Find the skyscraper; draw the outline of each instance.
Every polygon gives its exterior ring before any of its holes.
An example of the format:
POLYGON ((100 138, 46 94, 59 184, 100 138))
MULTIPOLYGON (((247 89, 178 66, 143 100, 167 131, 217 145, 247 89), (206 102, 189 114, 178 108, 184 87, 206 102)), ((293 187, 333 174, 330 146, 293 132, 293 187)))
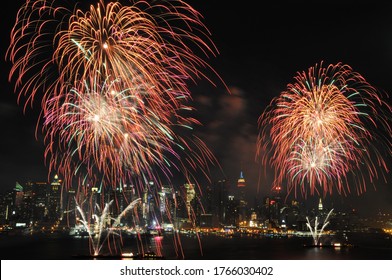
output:
POLYGON ((23 203, 23 188, 17 181, 14 189, 15 195, 15 199, 14 204, 16 208, 21 208, 21 207, 23 203))
POLYGON ((36 222, 42 222, 47 216, 48 211, 47 204, 47 195, 48 183, 44 182, 32 182, 30 181, 26 183, 26 188, 32 190, 32 197, 33 217, 33 221, 36 222))
POLYGON ((186 190, 186 206, 187 210, 188 218, 190 218, 192 214, 191 213, 191 203, 192 201, 195 197, 195 185, 193 184, 185 183, 184 186, 186 190))
POLYGON ((239 200, 238 215, 239 215, 238 220, 239 222, 243 222, 246 221, 247 217, 247 212, 246 214, 247 206, 247 202, 245 198, 246 181, 244 177, 243 170, 242 172, 241 170, 239 179, 237 181, 237 187, 239 200))
POLYGON ((319 212, 322 212, 323 211, 323 207, 322 200, 323 199, 319 198, 319 202, 318 207, 319 212))
POLYGON ((245 179, 243 175, 243 173, 241 170, 240 175, 240 176, 237 182, 237 186, 238 188, 242 188, 246 187, 246 183, 245 179))
POLYGON ((216 182, 215 181, 212 188, 213 194, 212 192, 212 197, 211 212, 213 216, 212 218, 212 222, 214 226, 219 226, 224 224, 225 223, 226 215, 225 210, 226 212, 226 208, 228 196, 228 192, 229 186, 228 181, 227 181, 223 179, 216 182))
POLYGON ((47 193, 47 201, 48 215, 49 221, 53 222, 58 221, 61 217, 63 210, 61 198, 61 193, 62 189, 61 185, 62 181, 59 179, 57 173, 54 177, 52 182, 50 183, 49 190, 47 193))

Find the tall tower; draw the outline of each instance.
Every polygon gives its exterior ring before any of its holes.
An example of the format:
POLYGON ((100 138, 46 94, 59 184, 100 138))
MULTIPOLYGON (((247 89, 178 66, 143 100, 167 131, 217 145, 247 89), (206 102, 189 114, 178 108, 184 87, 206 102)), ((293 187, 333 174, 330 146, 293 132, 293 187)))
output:
POLYGON ((268 209, 269 217, 269 222, 274 226, 280 226, 283 222, 284 219, 282 214, 281 211, 284 207, 284 201, 282 191, 282 187, 279 185, 277 185, 272 187, 271 192, 271 197, 269 203, 269 211, 268 209))
POLYGON ((322 199, 320 198, 319 200, 318 209, 320 212, 324 210, 323 209, 322 199))
POLYGON ((228 183, 229 182, 224 179, 214 182, 212 189, 211 201, 210 202, 212 218, 212 224, 215 226, 219 226, 223 224, 224 224, 226 215, 227 196, 229 187, 228 183))
POLYGON ((54 177, 53 181, 50 183, 49 190, 47 194, 47 199, 48 217, 50 221, 55 222, 59 219, 62 218, 63 208, 61 191, 62 193, 62 188, 61 186, 62 180, 59 179, 57 174, 55 174, 54 177))
POLYGON ((245 192, 246 182, 242 171, 241 170, 239 179, 237 181, 237 187, 239 196, 239 200, 245 200, 245 192))
POLYGON ((237 186, 238 188, 242 188, 246 187, 246 183, 245 179, 243 175, 243 174, 242 170, 240 173, 240 177, 237 182, 237 186))
POLYGON ((196 192, 195 191, 195 185, 193 184, 185 183, 184 186, 186 190, 186 206, 188 217, 189 220, 191 216, 191 202, 195 197, 196 192))
POLYGON ((246 182, 242 171, 241 170, 239 179, 237 181, 237 186, 239 197, 239 207, 238 211, 239 217, 239 222, 243 222, 246 221, 247 216, 246 212, 247 204, 245 197, 245 192, 246 182))
POLYGON ((14 190, 14 204, 16 208, 20 208, 23 202, 23 188, 17 181, 14 190))

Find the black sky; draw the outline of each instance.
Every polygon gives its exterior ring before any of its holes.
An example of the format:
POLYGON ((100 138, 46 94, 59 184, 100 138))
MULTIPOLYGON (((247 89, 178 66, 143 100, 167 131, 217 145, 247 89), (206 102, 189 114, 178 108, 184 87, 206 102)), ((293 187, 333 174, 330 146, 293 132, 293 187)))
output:
MULTIPOLYGON (((234 184, 242 168, 250 188, 254 194, 258 184, 258 165, 255 161, 255 147, 258 130, 257 119, 271 99, 279 94, 291 82, 297 71, 302 71, 322 61, 326 64, 341 62, 349 65, 375 87, 392 95, 392 4, 387 1, 287 1, 288 3, 281 1, 252 1, 188 0, 190 4, 204 16, 204 22, 211 33, 211 37, 220 53, 216 58, 212 58, 208 61, 217 71, 232 91, 231 96, 219 82, 215 88, 206 81, 200 81, 191 87, 199 118, 204 125, 196 132, 212 149, 223 167, 224 174, 213 172, 213 181, 225 177, 234 184)), ((30 109, 23 115, 23 105, 18 105, 12 89, 13 85, 6 81, 11 64, 3 59, 9 42, 9 36, 17 10, 24 1, 19 0, 3 3, 1 11, 2 31, 0 50, 2 55, 0 70, 1 79, 0 108, 0 189, 10 188, 18 181, 46 179, 46 169, 43 156, 44 147, 41 140, 36 140, 34 131, 38 108, 30 109)), ((335 200, 347 205, 360 208, 364 211, 376 211, 380 208, 392 210, 392 177, 389 173, 387 185, 381 181, 376 183, 377 190, 370 189, 364 194, 358 197, 355 192, 346 198, 335 196, 335 200)), ((259 189, 261 193, 268 193, 271 186, 271 179, 267 177, 260 180, 259 189)))

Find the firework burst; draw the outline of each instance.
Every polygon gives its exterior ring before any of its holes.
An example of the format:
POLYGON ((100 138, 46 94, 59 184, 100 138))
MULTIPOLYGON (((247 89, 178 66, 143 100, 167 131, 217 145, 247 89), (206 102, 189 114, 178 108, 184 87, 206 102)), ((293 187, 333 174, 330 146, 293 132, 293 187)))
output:
POLYGON ((105 3, 101 1, 84 11, 75 7, 68 9, 62 6, 55 0, 39 0, 37 1, 27 1, 18 12, 15 25, 11 33, 11 42, 6 56, 13 64, 8 78, 15 81, 15 90, 21 99, 24 95, 26 99, 25 106, 37 99, 41 101, 44 111, 48 99, 68 91, 75 81, 82 81, 98 72, 102 75, 120 77, 130 87, 137 85, 149 88, 149 99, 157 98, 155 104, 159 104, 163 98, 177 105, 178 100, 177 96, 190 95, 186 81, 194 81, 198 78, 204 77, 211 81, 202 69, 215 72, 197 53, 207 56, 216 55, 218 51, 209 37, 210 33, 201 20, 201 15, 189 5, 181 1, 162 1, 153 5, 143 1, 131 1, 131 5, 123 6, 119 2, 105 3))
POLYGON ((286 90, 275 98, 259 118, 260 131, 257 154, 262 156, 263 164, 271 164, 275 170, 275 183, 280 184, 286 180, 289 192, 294 191, 296 195, 298 188, 305 197, 308 192, 320 194, 332 193, 334 188, 341 194, 347 194, 350 190, 350 184, 354 184, 359 193, 366 190, 366 182, 378 177, 379 171, 388 171, 387 166, 379 151, 373 144, 377 142, 385 145, 381 148, 390 156, 391 152, 390 137, 391 133, 390 120, 391 107, 383 101, 379 92, 373 87, 359 74, 353 71, 349 66, 340 63, 323 67, 322 63, 311 68, 306 72, 297 73, 294 83, 288 85, 286 90), (349 182, 350 174, 353 181, 349 182), (381 131, 387 132, 382 135, 381 131))
POLYGON ((153 179, 159 181, 157 173, 151 170, 155 169, 167 178, 171 176, 173 168, 180 171, 188 178, 193 177, 190 172, 216 160, 201 140, 192 136, 181 136, 180 128, 191 128, 200 122, 190 117, 182 117, 183 113, 192 109, 186 104, 192 99, 187 84, 201 78, 206 78, 211 82, 203 70, 215 72, 202 57, 216 56, 217 51, 199 13, 183 1, 163 1, 152 4, 145 1, 132 1, 126 6, 117 1, 108 3, 100 1, 83 9, 82 4, 68 9, 55 0, 27 1, 19 11, 11 36, 11 42, 6 56, 12 63, 9 79, 15 79, 15 90, 20 98, 26 96, 26 105, 37 100, 41 101, 43 126, 47 146, 46 153, 52 170, 62 170, 63 177, 70 179, 83 170, 85 177, 105 177, 102 181, 113 186, 130 177, 141 176, 143 182, 153 179))
POLYGON ((192 134, 193 127, 201 124, 187 113, 193 109, 188 105, 192 98, 187 84, 203 78, 214 84, 206 73, 211 72, 221 81, 220 76, 203 60, 218 53, 198 12, 181 0, 148 2, 136 0, 124 5, 117 1, 106 3, 100 0, 87 7, 81 2, 67 9, 60 0, 27 0, 18 12, 6 57, 13 64, 8 78, 15 81, 15 90, 18 94, 18 102, 25 98, 25 107, 41 102, 42 111, 36 127, 42 124, 46 147, 45 158, 50 162, 49 169, 64 178, 64 187, 100 187, 100 192, 121 189, 121 185, 133 185, 140 196, 148 191, 150 182, 160 186, 163 180, 170 183, 175 173, 181 174, 186 182, 198 183, 196 173, 208 176, 209 164, 218 164, 214 156, 202 140, 192 134))
POLYGON ((151 6, 146 1, 135 2, 132 6, 123 6, 118 2, 113 2, 106 5, 101 2, 95 6, 91 5, 89 11, 83 12, 79 10, 69 18, 69 28, 58 33, 55 41, 59 43, 54 54, 54 58, 59 66, 63 70, 60 76, 60 81, 65 81, 79 73, 82 80, 94 73, 99 72, 118 77, 132 77, 132 80, 125 79, 129 86, 136 84, 148 86, 159 97, 170 88, 171 94, 188 92, 187 87, 184 81, 200 75, 199 67, 208 67, 208 64, 195 54, 189 43, 208 53, 214 53, 215 48, 211 49, 199 36, 208 39, 207 31, 199 19, 198 13, 180 1, 181 6, 175 7, 168 3, 164 6, 151 6), (200 27, 201 35, 197 36, 185 29, 176 27, 176 22, 186 26, 195 25, 200 27), (160 12, 159 16, 153 16, 155 12, 160 12))
MULTIPOLYGON (((195 171, 201 166, 205 166, 214 161, 213 155, 200 139, 193 137, 188 138, 182 133, 178 133, 180 129, 190 130, 195 125, 200 124, 196 119, 183 117, 179 112, 175 114, 167 110, 163 112, 157 112, 150 109, 140 97, 140 88, 133 89, 125 88, 123 82, 118 79, 112 80, 108 77, 102 81, 96 77, 87 81, 76 83, 70 91, 63 96, 56 96, 48 101, 44 125, 44 129, 49 132, 46 137, 47 147, 46 153, 51 159, 51 168, 64 171, 66 185, 71 185, 72 179, 78 174, 82 177, 86 176, 82 171, 86 172, 89 178, 93 178, 95 174, 103 174, 105 185, 117 186, 119 182, 126 182, 138 177, 143 178, 143 183, 135 185, 145 185, 146 181, 152 180, 158 182, 158 173, 163 174, 167 180, 172 176, 173 168, 186 174, 191 170, 195 171)), ((178 110, 191 110, 192 108, 184 106, 178 110)))

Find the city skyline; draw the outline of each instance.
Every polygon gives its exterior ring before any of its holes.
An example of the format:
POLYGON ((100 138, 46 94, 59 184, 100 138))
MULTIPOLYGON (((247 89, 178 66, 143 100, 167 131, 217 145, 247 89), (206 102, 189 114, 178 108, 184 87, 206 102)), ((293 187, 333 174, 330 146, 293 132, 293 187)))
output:
MULTIPOLYGON (((392 61, 390 53, 392 37, 392 25, 388 20, 388 4, 369 6, 350 2, 336 6, 332 4, 322 3, 309 12, 307 2, 265 4, 262 10, 254 9, 252 2, 239 6, 231 4, 222 5, 219 1, 209 1, 208 6, 199 1, 186 1, 203 15, 207 28, 212 32, 212 38, 220 53, 216 58, 212 58, 210 62, 231 90, 231 94, 218 82, 216 88, 204 81, 191 86, 197 115, 203 125, 197 129, 196 134, 205 141, 217 157, 223 168, 223 174, 217 169, 212 170, 211 179, 215 181, 226 178, 234 185, 243 170, 250 191, 265 194, 271 190, 272 178, 261 174, 259 165, 255 161, 256 139, 258 133, 257 119, 269 102, 285 88, 297 71, 303 71, 317 62, 334 63, 341 61, 348 64, 363 75, 374 87, 391 94, 392 86, 388 71, 392 61), (269 13, 277 16, 271 21, 264 17, 269 13)), ((35 138, 35 122, 38 116, 37 110, 28 108, 23 115, 23 107, 17 104, 17 95, 12 91, 13 85, 7 81, 10 63, 2 61, 1 71, 3 92, 1 96, 1 125, 6 133, 1 142, 1 161, 0 188, 6 189, 13 186, 16 181, 39 180, 45 178, 47 169, 44 165, 42 135, 38 134, 38 142, 35 138)), ((376 211, 378 207, 392 208, 391 172, 385 184, 381 178, 375 181, 376 191, 371 187, 359 197, 354 191, 346 198, 333 195, 340 201, 376 211)), ((2 11, 2 18, 7 18, 2 37, 8 39, 17 9, 24 1, 18 1, 2 11)), ((7 43, 1 45, 1 53, 5 54, 7 43)))
POLYGON ((373 249, 378 251, 377 258, 390 258, 391 213, 380 213, 374 216, 364 216, 353 209, 346 211, 336 210, 321 199, 311 205, 295 201, 285 202, 280 188, 276 188, 271 194, 262 198, 256 208, 244 199, 241 192, 244 187, 244 178, 239 178, 238 191, 234 196, 224 181, 220 181, 200 195, 192 184, 186 184, 177 188, 170 186, 154 186, 153 181, 141 196, 133 186, 126 186, 122 189, 104 191, 90 187, 65 190, 61 188, 62 181, 55 175, 50 183, 30 182, 24 186, 17 185, 14 190, 0 196, 0 229, 4 248, 12 248, 12 250, 3 250, 3 258, 23 259, 27 257, 32 259, 113 258, 129 259, 150 258, 149 248, 158 258, 171 259, 197 259, 207 257, 222 259, 241 258, 248 257, 252 259, 273 252, 265 249, 270 247, 276 249, 285 244, 284 254, 269 255, 273 258, 286 258, 287 254, 302 258, 334 257, 345 259, 349 256, 355 258, 371 258, 366 246, 377 246, 373 249), (231 251, 242 252, 227 255, 221 252, 222 244, 229 245, 231 251), (67 250, 46 251, 61 244, 68 244, 67 250), (32 247, 27 255, 19 254, 25 246, 32 247), (215 239, 219 243, 218 248, 209 242, 215 239), (26 240, 20 246, 14 243, 19 240, 26 240), (241 244, 248 244, 248 249, 240 248, 241 244), (256 252, 252 249, 261 246, 262 250, 256 252), (37 252, 33 244, 40 244, 37 252), (317 255, 306 255, 309 250, 317 255), (136 255, 129 255, 129 249, 136 255))
POLYGON ((375 215, 365 215, 356 209, 340 209, 330 201, 320 199, 312 201, 285 200, 284 190, 278 187, 266 195, 256 200, 249 200, 244 196, 245 181, 243 177, 239 177, 238 184, 234 189, 224 180, 216 182, 200 190, 193 184, 184 184, 180 186, 164 185, 155 185, 152 181, 142 194, 134 185, 126 185, 116 189, 103 189, 87 186, 63 189, 63 181, 55 174, 50 182, 30 181, 23 184, 17 183, 13 189, 0 194, 0 220, 1 230, 15 230, 22 229, 29 230, 32 234, 60 232, 73 235, 72 230, 87 230, 95 224, 99 227, 112 225, 112 230, 117 227, 127 230, 136 228, 169 232, 176 230, 218 230, 223 228, 240 230, 247 228, 254 230, 262 230, 264 234, 271 230, 281 234, 289 234, 306 231, 305 221, 309 224, 309 218, 325 218, 333 212, 333 229, 339 231, 343 230, 364 231, 379 229, 389 230, 391 213, 381 211, 375 215))

